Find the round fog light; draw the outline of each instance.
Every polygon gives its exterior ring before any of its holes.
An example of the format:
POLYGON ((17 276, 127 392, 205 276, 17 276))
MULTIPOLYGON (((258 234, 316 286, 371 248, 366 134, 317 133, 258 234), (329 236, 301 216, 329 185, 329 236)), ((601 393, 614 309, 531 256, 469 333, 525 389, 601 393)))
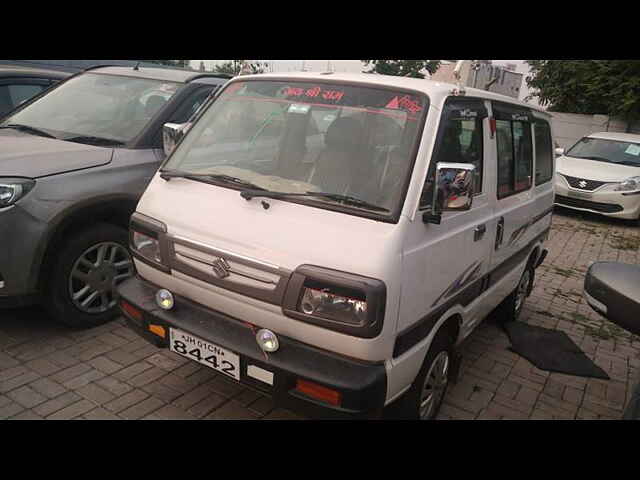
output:
POLYGON ((157 303, 159 307, 165 310, 169 310, 173 308, 174 304, 174 298, 171 292, 165 289, 161 289, 157 291, 155 298, 157 303))
POLYGON ((277 336, 271 331, 267 329, 262 329, 257 332, 256 336, 256 340, 258 344, 263 351, 271 353, 277 351, 279 347, 279 342, 277 336))

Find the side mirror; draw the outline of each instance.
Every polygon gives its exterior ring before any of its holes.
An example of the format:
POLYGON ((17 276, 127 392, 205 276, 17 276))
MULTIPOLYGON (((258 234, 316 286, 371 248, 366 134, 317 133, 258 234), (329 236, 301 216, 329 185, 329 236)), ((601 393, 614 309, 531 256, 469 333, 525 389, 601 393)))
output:
POLYGON ((557 157, 564 155, 565 151, 565 149, 563 148, 556 148, 555 151, 556 158, 557 157))
POLYGON ((439 224, 442 212, 451 211, 465 211, 470 209, 472 205, 474 191, 475 167, 473 164, 439 162, 436 167, 436 173, 434 193, 434 197, 432 203, 432 210, 423 216, 423 220, 427 223, 435 223, 439 224))
POLYGON ((191 125, 188 123, 179 124, 171 123, 164 123, 162 132, 163 142, 163 149, 166 156, 168 156, 173 150, 179 141, 182 137, 187 132, 191 125))
POLYGON ((590 266, 586 274, 584 285, 584 296, 588 304, 596 311, 615 324, 636 335, 640 335, 640 266, 613 262, 596 262, 590 266))

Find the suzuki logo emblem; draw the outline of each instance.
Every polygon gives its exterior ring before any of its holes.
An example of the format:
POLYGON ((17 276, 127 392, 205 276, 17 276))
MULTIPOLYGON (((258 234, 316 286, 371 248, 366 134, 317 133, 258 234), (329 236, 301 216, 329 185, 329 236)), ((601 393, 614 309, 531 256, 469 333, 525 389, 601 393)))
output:
POLYGON ((212 266, 214 273, 220 278, 224 278, 230 275, 229 272, 231 268, 227 261, 223 257, 218 257, 213 261, 212 266))
POLYGON ((587 186, 587 182, 585 180, 581 180, 578 184, 581 188, 585 188, 587 186))

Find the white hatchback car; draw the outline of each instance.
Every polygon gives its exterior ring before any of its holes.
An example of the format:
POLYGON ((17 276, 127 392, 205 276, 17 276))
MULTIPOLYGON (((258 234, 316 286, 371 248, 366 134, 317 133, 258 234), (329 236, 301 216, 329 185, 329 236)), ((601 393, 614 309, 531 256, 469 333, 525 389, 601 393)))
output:
POLYGON ((621 133, 603 132, 589 135, 580 140, 556 161, 555 203, 564 207, 591 212, 624 219, 640 219, 640 135, 621 133))

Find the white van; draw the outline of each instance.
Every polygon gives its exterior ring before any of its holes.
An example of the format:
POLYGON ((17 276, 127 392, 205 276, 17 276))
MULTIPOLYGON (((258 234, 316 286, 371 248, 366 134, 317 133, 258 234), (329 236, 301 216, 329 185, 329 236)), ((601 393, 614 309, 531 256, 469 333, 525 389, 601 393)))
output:
POLYGON ((237 76, 198 117, 152 180, 130 222, 130 239, 138 275, 119 286, 121 308, 130 326, 149 341, 183 355, 237 381, 273 395, 278 402, 349 416, 378 417, 386 408, 409 418, 435 418, 454 370, 455 348, 498 305, 504 319, 516 319, 532 287, 535 268, 544 260, 553 204, 553 143, 548 114, 504 96, 473 89, 461 92, 452 85, 425 80, 366 74, 302 74, 237 76))

